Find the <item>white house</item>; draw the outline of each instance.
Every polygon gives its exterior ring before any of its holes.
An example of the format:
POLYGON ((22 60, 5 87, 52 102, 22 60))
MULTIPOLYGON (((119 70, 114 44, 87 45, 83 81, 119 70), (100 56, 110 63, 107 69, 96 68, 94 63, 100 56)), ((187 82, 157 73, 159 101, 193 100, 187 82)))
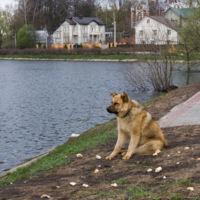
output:
POLYGON ((178 42, 178 36, 177 29, 174 24, 174 23, 167 19, 163 17, 159 16, 147 16, 141 20, 135 27, 135 43, 138 44, 152 44, 161 45, 170 43, 177 44, 178 42))
POLYGON ((76 43, 81 44, 90 43, 98 43, 101 41, 103 44, 105 41, 105 23, 100 20, 100 19, 93 17, 82 17, 81 15, 78 17, 69 17, 54 31, 53 36, 53 44, 57 44, 76 43))

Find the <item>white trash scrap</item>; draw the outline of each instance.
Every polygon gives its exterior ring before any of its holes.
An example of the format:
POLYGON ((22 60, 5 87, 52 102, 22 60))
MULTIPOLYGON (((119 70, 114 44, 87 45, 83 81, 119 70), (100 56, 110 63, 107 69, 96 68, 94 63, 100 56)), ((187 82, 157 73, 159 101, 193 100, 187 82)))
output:
POLYGON ((77 134, 73 133, 72 135, 71 133, 71 137, 79 137, 80 135, 81 134, 77 134))
POLYGON ((94 172, 94 174, 98 173, 99 171, 97 168, 94 172))
POLYGON ((117 187, 117 183, 113 183, 115 184, 111 184, 112 187, 117 187))
POLYGON ((43 198, 49 198, 51 197, 45 194, 44 194, 40 197, 43 198))
POLYGON ((70 185, 75 186, 77 184, 74 182, 70 182, 70 185))
POLYGON ((155 172, 157 173, 158 172, 162 171, 162 167, 157 167, 159 168, 156 168, 155 172))
POLYGON ((153 170, 149 168, 147 171, 147 172, 151 172, 153 170))
POLYGON ((194 191, 194 188, 192 187, 188 187, 187 190, 194 191))
POLYGON ((82 186, 87 188, 88 187, 90 186, 86 184, 83 184, 82 186))
POLYGON ((97 155, 96 154, 96 159, 101 159, 101 156, 97 155))

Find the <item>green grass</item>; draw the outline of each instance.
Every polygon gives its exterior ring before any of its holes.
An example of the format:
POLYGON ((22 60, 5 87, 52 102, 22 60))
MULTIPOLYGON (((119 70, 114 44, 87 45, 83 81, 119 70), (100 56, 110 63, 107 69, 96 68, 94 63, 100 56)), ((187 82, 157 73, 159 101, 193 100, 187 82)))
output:
POLYGON ((110 119, 109 122, 113 121, 117 119, 115 116, 114 118, 110 119))
POLYGON ((166 95, 166 93, 162 93, 161 95, 150 100, 142 104, 143 106, 147 106, 151 103, 157 99, 162 97, 166 95))
POLYGON ((150 187, 139 187, 141 188, 133 187, 134 186, 130 187, 126 190, 126 194, 128 195, 130 200, 132 199, 136 199, 142 197, 147 197, 152 195, 152 191, 150 191, 150 187))
MULTIPOLYGON (((95 55, 86 54, 74 55, 56 55, 44 54, 44 58, 47 59, 117 59, 121 60, 122 59, 134 59, 137 57, 134 55, 116 55, 95 55)), ((39 58, 39 59, 43 56, 39 55, 34 55, 30 54, 28 55, 20 54, 17 54, 13 55, 0 55, 0 57, 11 58, 39 58)))
POLYGON ((172 195, 170 196, 171 200, 179 200, 184 198, 184 195, 181 195, 181 196, 177 194, 172 195))
POLYGON ((128 183, 130 181, 124 178, 121 178, 117 180, 113 180, 112 183, 123 184, 124 183, 128 183))
POLYGON ((94 146, 98 145, 103 144, 113 138, 117 138, 117 135, 116 126, 107 126, 103 129, 99 129, 102 131, 100 135, 96 129, 92 131, 87 133, 78 140, 76 140, 70 143, 71 138, 68 143, 66 143, 57 147, 54 151, 50 152, 50 154, 42 158, 37 160, 37 162, 31 164, 25 167, 19 168, 15 172, 7 174, 8 176, 0 179, 0 186, 9 184, 10 182, 14 183, 26 177, 31 177, 31 176, 39 174, 44 173, 51 169, 56 169, 60 166, 70 163, 70 159, 66 158, 66 156, 69 156, 74 155, 83 151, 84 150, 92 149, 94 146))
POLYGON ((178 181, 180 182, 175 182, 171 183, 171 187, 169 188, 173 188, 178 186, 182 184, 187 184, 191 183, 191 180, 187 179, 183 179, 183 180, 178 181))

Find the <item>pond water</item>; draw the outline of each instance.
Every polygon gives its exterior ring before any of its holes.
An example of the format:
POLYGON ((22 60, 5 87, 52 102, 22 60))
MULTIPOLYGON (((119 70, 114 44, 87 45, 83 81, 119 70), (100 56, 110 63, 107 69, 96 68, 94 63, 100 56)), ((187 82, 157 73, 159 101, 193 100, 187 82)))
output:
MULTIPOLYGON (((133 89, 124 79, 121 70, 131 65, 130 63, 79 62, 65 62, 43 61, 6 61, 0 61, 0 150, 0 174, 7 170, 58 145, 63 143, 69 138, 72 133, 81 133, 98 124, 105 122, 114 117, 106 111, 106 107, 110 104, 111 100, 110 93, 114 92, 121 93, 124 89, 131 98, 143 103, 161 94, 160 93, 151 91, 139 92, 133 91, 133 89)), ((180 86, 184 85, 186 81, 186 73, 180 70, 176 75, 174 84, 180 86)), ((195 82, 200 80, 199 73, 191 73, 191 82, 195 82)), ((138 64, 132 64, 133 66, 138 64)))

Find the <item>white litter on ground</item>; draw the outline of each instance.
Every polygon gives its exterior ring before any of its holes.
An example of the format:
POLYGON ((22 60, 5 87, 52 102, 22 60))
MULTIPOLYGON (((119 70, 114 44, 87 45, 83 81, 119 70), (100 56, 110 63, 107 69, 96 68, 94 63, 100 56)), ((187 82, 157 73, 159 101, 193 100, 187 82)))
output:
POLYGON ((159 167, 157 168, 156 168, 155 172, 159 172, 163 170, 161 169, 163 168, 159 167))
POLYGON ((74 182, 70 182, 70 185, 75 186, 77 184, 74 182))
POLYGON ((84 187, 89 187, 89 185, 85 184, 81 185, 84 187))
POLYGON ((71 137, 79 137, 80 135, 81 134, 77 134, 73 133, 72 135, 71 133, 71 137))
POLYGON ((97 155, 96 154, 96 159, 101 159, 101 156, 97 155))

